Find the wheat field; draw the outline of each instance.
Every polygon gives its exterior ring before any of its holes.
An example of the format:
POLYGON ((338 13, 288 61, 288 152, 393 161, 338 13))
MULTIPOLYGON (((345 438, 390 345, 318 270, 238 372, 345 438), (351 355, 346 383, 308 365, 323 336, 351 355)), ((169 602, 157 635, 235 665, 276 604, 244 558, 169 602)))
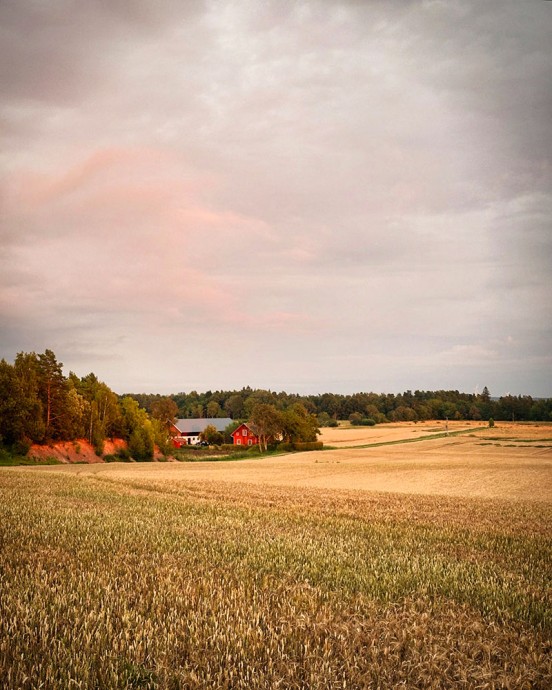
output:
POLYGON ((549 472, 550 451, 518 435, 518 445, 507 448, 500 428, 489 442, 489 430, 466 436, 378 448, 354 449, 224 463, 106 465, 35 468, 3 468, 0 472, 0 683, 2 688, 159 688, 481 688, 544 689, 552 686, 552 501, 541 485, 549 472), (472 470, 491 485, 491 475, 517 485, 505 496, 471 494, 472 470), (451 493, 438 493, 438 481, 425 492, 417 474, 445 472, 448 454, 448 477, 465 478, 451 493), (380 477, 382 490, 368 489, 364 476, 380 477))

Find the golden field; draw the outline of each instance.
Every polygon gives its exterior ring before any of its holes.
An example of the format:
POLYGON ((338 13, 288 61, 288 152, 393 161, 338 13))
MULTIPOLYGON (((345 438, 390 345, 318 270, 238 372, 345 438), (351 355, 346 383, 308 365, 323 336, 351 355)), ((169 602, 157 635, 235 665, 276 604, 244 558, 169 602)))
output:
POLYGON ((542 688, 552 687, 552 493, 551 489, 552 425, 498 425, 493 429, 449 423, 449 437, 437 423, 324 430, 323 440, 335 450, 225 462, 72 465, 0 469, 0 688, 31 688, 542 688), (437 437, 408 443, 404 441, 433 434, 437 437))
POLYGON ((136 480, 166 484, 174 488, 181 482, 193 480, 243 483, 266 486, 394 492, 418 494, 552 501, 552 425, 500 424, 491 429, 474 422, 449 422, 448 427, 451 436, 443 437, 446 427, 443 421, 428 424, 401 423, 362 428, 323 429, 320 439, 334 450, 277 456, 255 457, 237 462, 220 462, 115 464, 76 465, 45 468, 52 472, 101 477, 115 481, 136 480), (389 442, 393 445, 365 446, 389 442), (426 436, 435 436, 427 440, 415 440, 426 436), (467 432, 455 436, 458 431, 467 432))

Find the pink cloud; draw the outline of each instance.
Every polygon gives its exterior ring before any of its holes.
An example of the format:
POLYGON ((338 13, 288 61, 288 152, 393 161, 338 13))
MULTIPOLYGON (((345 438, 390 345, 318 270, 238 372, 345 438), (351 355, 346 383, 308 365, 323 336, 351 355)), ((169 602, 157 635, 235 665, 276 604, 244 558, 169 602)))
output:
POLYGON ((175 190, 175 184, 179 193, 197 194, 199 188, 207 183, 207 178, 191 170, 183 174, 181 161, 168 150, 145 147, 112 147, 97 150, 87 156, 67 169, 47 172, 38 172, 31 170, 21 170, 14 174, 8 182, 9 189, 18 202, 23 202, 34 207, 59 201, 76 192, 88 191, 118 186, 123 181, 143 193, 151 186, 159 185, 167 190, 175 190))
MULTIPOLYGON (((205 203, 204 198, 213 187, 215 180, 189 170, 173 153, 155 149, 114 147, 96 151, 68 169, 41 174, 25 171, 11 178, 10 210, 14 214, 24 212, 26 226, 34 238, 33 242, 20 244, 17 250, 18 263, 31 275, 42 277, 43 291, 38 302, 22 284, 18 301, 31 311, 36 307, 46 313, 50 310, 78 310, 85 313, 124 314, 126 319, 146 320, 160 326, 174 324, 203 328, 211 324, 228 329, 236 328, 259 332, 304 332, 322 327, 307 314, 275 308, 263 309, 255 292, 240 272, 252 265, 258 268, 260 256, 266 266, 266 257, 284 249, 275 229, 262 219, 205 203)), ((315 245, 305 239, 289 255, 290 259, 302 262, 309 261, 315 245)))

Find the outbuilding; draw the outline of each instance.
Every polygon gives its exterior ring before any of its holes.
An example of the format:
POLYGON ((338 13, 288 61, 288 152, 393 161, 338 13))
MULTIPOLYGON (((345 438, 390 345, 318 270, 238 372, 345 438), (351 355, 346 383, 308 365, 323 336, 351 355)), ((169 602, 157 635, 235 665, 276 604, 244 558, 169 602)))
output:
POLYGON ((171 436, 174 447, 179 448, 186 445, 194 445, 200 442, 200 434, 209 426, 214 426, 219 432, 223 432, 232 422, 232 418, 202 418, 190 419, 187 418, 183 419, 178 419, 173 423, 169 423, 169 432, 171 436))

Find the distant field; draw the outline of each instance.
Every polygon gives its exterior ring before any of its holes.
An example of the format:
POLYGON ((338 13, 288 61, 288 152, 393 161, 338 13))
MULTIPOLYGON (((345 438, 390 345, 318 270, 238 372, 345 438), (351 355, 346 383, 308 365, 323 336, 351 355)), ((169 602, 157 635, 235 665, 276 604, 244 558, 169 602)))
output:
POLYGON ((369 443, 377 443, 401 440, 412 440, 431 434, 462 431, 470 429, 479 429, 488 425, 484 422, 462 421, 451 421, 447 422, 440 420, 425 422, 407 422, 382 424, 371 427, 353 426, 347 423, 341 423, 339 427, 322 427, 319 439, 325 444, 340 447, 346 447, 363 445, 369 443))
POLYGON ((550 488, 551 427, 503 426, 397 445, 357 447, 374 441, 374 431, 394 442, 428 434, 428 429, 390 425, 385 429, 329 430, 355 439, 356 448, 233 462, 84 465, 0 469, 0 686, 8 688, 157 688, 161 690, 220 688, 520 688, 543 690, 552 687, 552 496, 550 488))
POLYGON ((323 429, 323 441, 338 448, 331 450, 228 462, 113 464, 80 465, 48 468, 54 473, 65 472, 82 476, 91 475, 117 481, 137 479, 174 486, 190 480, 205 480, 291 487, 393 492, 466 497, 506 498, 524 500, 552 501, 552 425, 498 425, 491 430, 481 424, 449 423, 450 436, 402 443, 433 434, 439 437, 444 431, 444 422, 426 425, 402 424, 356 429, 323 429), (390 442, 394 445, 359 446, 390 442), (455 437, 457 431, 467 431, 455 437))

